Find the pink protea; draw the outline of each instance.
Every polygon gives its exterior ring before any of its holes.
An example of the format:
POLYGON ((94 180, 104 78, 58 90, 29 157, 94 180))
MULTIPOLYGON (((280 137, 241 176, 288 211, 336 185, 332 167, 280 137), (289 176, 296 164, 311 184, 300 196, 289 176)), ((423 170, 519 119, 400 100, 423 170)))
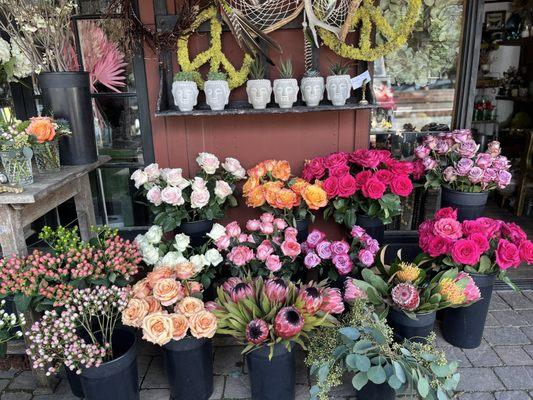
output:
POLYGON ((253 297, 254 293, 254 291, 251 285, 247 283, 242 282, 237 284, 233 287, 233 288, 230 294, 230 296, 233 302, 237 303, 239 300, 253 297))
POLYGON ((304 325, 304 318, 298 309, 292 306, 281 308, 275 318, 274 324, 274 328, 275 334, 279 337, 283 339, 288 339, 298 335, 301 331, 304 325))
POLYGON ((349 278, 345 280, 344 285, 345 292, 344 295, 344 300, 349 303, 353 302, 360 299, 366 299, 367 295, 365 291, 356 285, 353 279, 349 278))
POLYGON ((223 289, 226 293, 231 294, 233 290, 233 289, 237 284, 242 283, 242 280, 240 278, 236 277, 231 277, 225 281, 222 287, 223 287, 223 289))
POLYGON ((306 287, 302 287, 299 292, 298 298, 302 301, 305 311, 310 314, 315 314, 319 310, 321 306, 323 301, 323 297, 321 292, 319 288, 310 285, 306 287))
POLYGON ((320 310, 331 314, 341 314, 345 309, 341 293, 338 288, 325 288, 322 294, 323 298, 322 306, 321 304, 320 310))
POLYGON ((204 303, 204 306, 206 310, 212 312, 221 309, 221 308, 216 302, 212 301, 208 301, 204 303))
POLYGON ((392 298, 394 303, 400 308, 407 311, 414 311, 419 305, 420 301, 420 297, 416 287, 411 284, 407 283, 400 283, 393 288, 391 292, 392 298))
POLYGON ((246 327, 246 338, 248 342, 258 345, 264 342, 268 338, 269 334, 269 330, 268 325, 264 320, 260 319, 255 319, 250 321, 246 327))
POLYGON ((264 287, 264 291, 268 299, 272 302, 276 302, 281 303, 285 302, 287 294, 287 286, 284 280, 280 278, 274 278, 266 281, 264 287))

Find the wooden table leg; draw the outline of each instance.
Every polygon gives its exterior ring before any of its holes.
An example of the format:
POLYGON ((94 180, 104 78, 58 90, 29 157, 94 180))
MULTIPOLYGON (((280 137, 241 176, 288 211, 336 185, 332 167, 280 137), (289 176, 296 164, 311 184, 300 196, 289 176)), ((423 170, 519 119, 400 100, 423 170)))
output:
POLYGON ((2 253, 5 257, 9 257, 14 254, 23 256, 27 254, 27 248, 23 230, 22 219, 19 211, 14 209, 11 205, 0 205, 0 242, 2 249, 2 253))
POLYGON ((78 193, 74 198, 78 220, 80 229, 80 233, 82 240, 89 240, 91 236, 90 227, 96 225, 96 222, 93 204, 89 175, 87 174, 79 178, 78 181, 79 188, 78 193))

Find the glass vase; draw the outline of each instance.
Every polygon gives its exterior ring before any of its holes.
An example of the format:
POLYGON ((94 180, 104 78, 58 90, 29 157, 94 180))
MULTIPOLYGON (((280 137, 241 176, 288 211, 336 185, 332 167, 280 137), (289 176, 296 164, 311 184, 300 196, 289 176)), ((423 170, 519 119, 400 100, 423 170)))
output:
POLYGON ((0 152, 0 157, 9 183, 16 185, 23 186, 31 185, 33 182, 33 175, 31 159, 32 159, 32 153, 31 149, 27 148, 23 150, 21 149, 0 152))
POLYGON ((55 139, 54 140, 33 145, 33 150, 37 169, 39 173, 45 173, 60 172, 60 161, 58 141, 59 140, 55 139))

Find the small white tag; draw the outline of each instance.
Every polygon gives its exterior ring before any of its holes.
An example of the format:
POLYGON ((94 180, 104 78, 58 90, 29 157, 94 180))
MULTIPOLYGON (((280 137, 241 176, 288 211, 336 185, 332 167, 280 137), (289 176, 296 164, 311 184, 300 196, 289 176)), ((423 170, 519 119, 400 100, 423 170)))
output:
POLYGON ((363 86, 364 83, 367 83, 371 81, 371 77, 368 71, 368 70, 361 74, 352 78, 351 77, 352 86, 354 90, 359 88, 363 86))

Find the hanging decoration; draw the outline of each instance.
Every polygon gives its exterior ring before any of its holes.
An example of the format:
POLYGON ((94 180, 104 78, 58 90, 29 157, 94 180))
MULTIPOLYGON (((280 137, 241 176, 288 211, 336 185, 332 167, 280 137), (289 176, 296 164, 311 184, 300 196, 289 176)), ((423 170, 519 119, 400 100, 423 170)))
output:
POLYGON ((358 46, 347 44, 340 40, 338 35, 343 24, 339 24, 334 30, 325 28, 322 24, 316 24, 318 33, 324 44, 337 54, 345 58, 354 60, 373 61, 398 49, 405 44, 414 27, 420 16, 422 0, 407 0, 406 14, 392 27, 382 13, 381 9, 375 5, 373 0, 364 0, 355 12, 350 25, 352 30, 360 26, 358 46), (384 39, 383 43, 377 44, 373 44, 373 31, 381 35, 384 39))
MULTIPOLYGON (((228 84, 231 89, 241 86, 246 82, 253 59, 250 55, 245 54, 241 68, 237 70, 226 57, 222 50, 222 43, 221 39, 222 31, 222 25, 217 16, 217 11, 215 7, 210 7, 200 13, 190 28, 191 32, 196 31, 201 24, 209 20, 211 28, 210 31, 210 47, 206 50, 200 53, 191 61, 188 48, 188 42, 191 34, 183 36, 178 39, 177 60, 182 71, 189 72, 198 71, 204 64, 209 63, 210 67, 209 71, 215 72, 223 70, 228 74, 228 84)), ((202 90, 204 81, 199 74, 196 82, 202 90)))

